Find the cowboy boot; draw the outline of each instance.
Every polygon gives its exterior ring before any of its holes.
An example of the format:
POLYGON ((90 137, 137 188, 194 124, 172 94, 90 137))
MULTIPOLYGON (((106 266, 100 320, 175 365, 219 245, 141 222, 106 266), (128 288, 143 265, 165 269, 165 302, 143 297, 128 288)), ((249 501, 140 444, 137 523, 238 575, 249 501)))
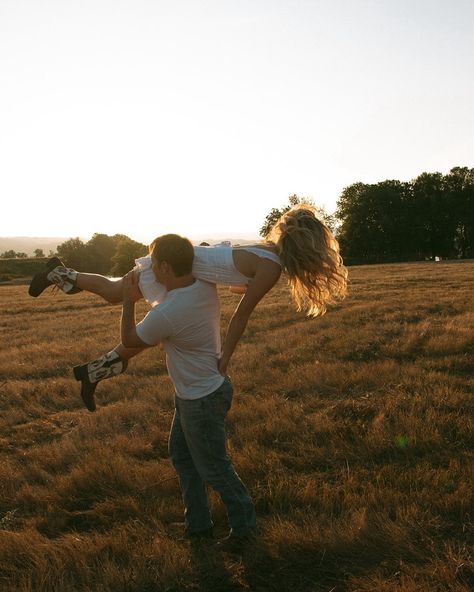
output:
POLYGON ((46 263, 46 270, 38 273, 34 275, 30 284, 28 292, 31 296, 36 297, 40 295, 48 286, 55 285, 68 294, 73 294, 83 291, 75 285, 78 272, 72 269, 64 267, 63 263, 58 257, 54 257, 46 263))
POLYGON ((128 364, 127 360, 122 360, 116 352, 113 350, 95 360, 83 365, 75 366, 73 370, 76 380, 81 381, 81 397, 85 405, 90 412, 95 411, 96 407, 94 393, 98 383, 100 381, 120 374, 126 370, 128 364))

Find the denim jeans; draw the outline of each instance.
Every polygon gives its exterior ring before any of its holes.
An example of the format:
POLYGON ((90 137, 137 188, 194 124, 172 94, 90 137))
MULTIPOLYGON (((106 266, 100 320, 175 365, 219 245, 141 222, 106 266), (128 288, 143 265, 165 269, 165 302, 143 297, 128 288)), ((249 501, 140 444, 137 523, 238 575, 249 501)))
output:
POLYGON ((210 529, 213 525, 207 494, 207 485, 211 486, 220 496, 226 508, 229 522, 232 532, 238 535, 245 535, 256 528, 256 516, 253 502, 245 486, 237 474, 227 453, 226 446, 225 419, 232 403, 233 389, 230 379, 226 378, 221 386, 214 392, 202 398, 194 400, 175 399, 175 410, 169 440, 169 451, 172 462, 178 474, 185 508, 185 524, 188 531, 195 532, 210 529))

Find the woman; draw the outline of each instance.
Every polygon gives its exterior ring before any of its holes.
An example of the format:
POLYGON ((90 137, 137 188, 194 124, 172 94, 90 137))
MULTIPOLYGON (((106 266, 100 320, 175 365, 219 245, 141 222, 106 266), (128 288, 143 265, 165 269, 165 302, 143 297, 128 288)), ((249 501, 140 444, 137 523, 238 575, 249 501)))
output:
MULTIPOLYGON (((347 271, 340 256, 338 243, 326 225, 315 216, 315 208, 308 204, 301 203, 291 208, 276 222, 265 241, 257 245, 233 247, 195 247, 193 273, 196 278, 218 284, 230 285, 233 292, 244 293, 230 321, 218 363, 219 371, 225 375, 231 357, 253 310, 266 293, 277 283, 283 270, 286 275, 297 310, 306 310, 308 316, 316 316, 324 314, 328 305, 343 299, 347 292, 347 271)), ((54 284, 69 294, 84 290, 98 294, 111 303, 117 303, 122 301, 123 279, 114 280, 95 274, 80 273, 62 266, 57 258, 49 261, 47 271, 36 275, 31 282, 29 293, 36 297, 49 285, 54 284)), ((125 371, 128 360, 143 350, 120 346, 94 361, 74 369, 75 377, 82 382, 83 399, 93 405, 93 393, 99 381, 125 371)), ((166 296, 166 290, 156 281, 153 271, 154 242, 150 247, 150 255, 137 260, 137 265, 133 273, 138 275, 138 286, 145 299, 153 307, 166 296)))

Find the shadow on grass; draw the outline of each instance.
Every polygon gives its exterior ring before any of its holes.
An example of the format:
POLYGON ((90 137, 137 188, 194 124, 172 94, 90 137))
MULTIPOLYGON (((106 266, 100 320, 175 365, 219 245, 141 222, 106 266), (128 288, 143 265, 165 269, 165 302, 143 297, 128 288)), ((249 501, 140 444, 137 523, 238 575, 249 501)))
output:
POLYGON ((204 544, 201 542, 192 542, 190 550, 191 557, 191 561, 195 575, 197 587, 201 591, 226 592, 238 592, 248 590, 248 586, 241 582, 241 578, 243 569, 239 569, 239 565, 232 561, 227 561, 223 554, 217 551, 213 544, 204 544))

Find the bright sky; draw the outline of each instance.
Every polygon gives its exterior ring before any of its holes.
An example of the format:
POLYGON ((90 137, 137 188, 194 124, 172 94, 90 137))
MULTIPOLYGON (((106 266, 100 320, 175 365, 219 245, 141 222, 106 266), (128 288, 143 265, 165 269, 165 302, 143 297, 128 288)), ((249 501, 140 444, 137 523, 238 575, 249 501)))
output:
POLYGON ((332 213, 342 188, 357 181, 408 180, 425 171, 446 173, 455 165, 474 166, 474 2, 469 0, 0 0, 0 236, 91 236, 93 232, 123 233, 143 243, 164 232, 177 232, 192 237, 216 235, 255 236, 270 208, 285 204, 290 193, 309 197, 332 213))

